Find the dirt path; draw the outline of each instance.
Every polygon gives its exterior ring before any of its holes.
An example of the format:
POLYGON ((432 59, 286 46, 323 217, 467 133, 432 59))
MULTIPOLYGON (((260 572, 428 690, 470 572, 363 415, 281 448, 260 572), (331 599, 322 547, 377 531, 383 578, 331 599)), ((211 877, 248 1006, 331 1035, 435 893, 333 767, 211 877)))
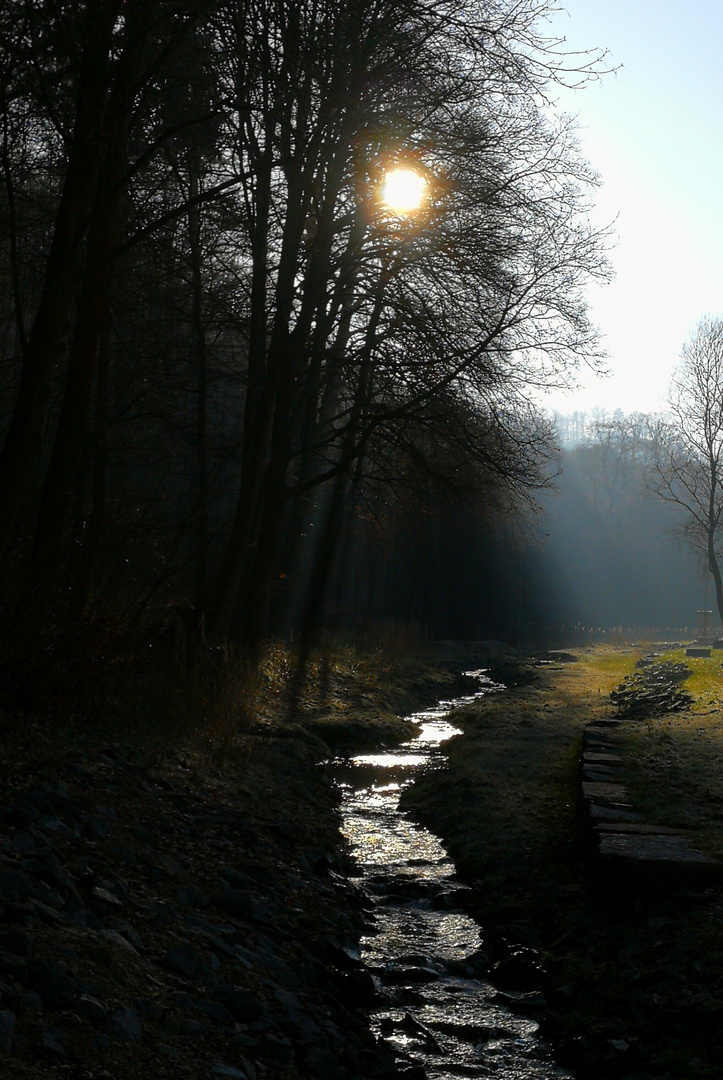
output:
POLYGON ((491 968, 504 972, 517 952, 520 970, 526 955, 530 973, 529 986, 520 979, 520 989, 544 990, 546 1005, 539 1017, 544 1030, 556 1043, 562 1060, 582 1079, 723 1077, 723 902, 716 889, 652 903, 630 896, 618 910, 600 898, 591 882, 578 811, 580 745, 584 724, 610 712, 609 693, 631 670, 644 648, 597 648, 577 652, 575 662, 549 664, 530 670, 518 686, 459 711, 453 718, 465 734, 449 744, 449 768, 425 775, 406 796, 407 805, 442 837, 464 879, 472 884, 470 907, 485 929, 491 968), (537 961, 546 969, 547 977, 533 975, 537 961))

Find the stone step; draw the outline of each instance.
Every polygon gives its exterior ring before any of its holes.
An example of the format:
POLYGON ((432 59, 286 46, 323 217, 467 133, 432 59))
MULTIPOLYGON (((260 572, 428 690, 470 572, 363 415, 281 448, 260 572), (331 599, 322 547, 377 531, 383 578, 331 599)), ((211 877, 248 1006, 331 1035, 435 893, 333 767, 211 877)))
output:
POLYGON ((583 781, 582 786, 583 796, 586 801, 602 802, 608 805, 629 807, 626 788, 622 784, 610 782, 593 782, 583 781))
POLYGON ((610 752, 603 752, 590 750, 583 753, 583 764, 618 765, 623 763, 623 759, 619 754, 610 752))
POLYGON ((620 772, 619 768, 597 765, 595 764, 589 765, 583 762, 583 780, 593 782, 614 782, 620 772))
POLYGON ((593 802, 588 807, 588 815, 591 822, 595 825, 602 823, 640 823, 644 822, 643 816, 637 812, 619 807, 615 807, 593 802))
POLYGON ((593 826, 598 834, 609 833, 626 833, 631 835, 674 836, 687 835, 684 829, 649 824, 645 821, 637 822, 612 822, 600 821, 593 826))
POLYGON ((591 731, 586 729, 583 734, 583 751, 610 752, 615 752, 618 744, 613 732, 599 731, 591 731))
POLYGON ((655 861, 665 860, 688 864, 695 863, 704 864, 709 866, 718 865, 716 860, 710 858, 692 846, 687 836, 683 834, 665 834, 606 832, 600 836, 599 853, 601 858, 616 858, 655 861))
POLYGON ((633 835, 616 832, 601 834, 599 851, 594 865, 600 885, 606 891, 612 902, 627 905, 633 895, 661 896, 678 892, 685 889, 710 885, 723 881, 723 864, 693 847, 686 835, 633 835))
POLYGON ((581 763, 582 793, 592 841, 595 846, 592 866, 597 878, 597 886, 615 903, 627 904, 634 896, 671 894, 695 886, 723 881, 723 862, 707 856, 693 845, 686 830, 649 824, 630 802, 627 788, 616 780, 625 762, 619 741, 615 736, 622 723, 618 720, 597 720, 587 725, 583 733, 583 751, 581 763))
POLYGON ((599 741, 588 742, 583 745, 583 758, 590 752, 604 755, 605 756, 616 755, 619 750, 619 746, 607 740, 598 742, 599 741))
POLYGON ((620 722, 615 720, 615 723, 603 724, 599 722, 592 722, 585 727, 583 735, 584 740, 606 739, 613 738, 618 734, 620 722))

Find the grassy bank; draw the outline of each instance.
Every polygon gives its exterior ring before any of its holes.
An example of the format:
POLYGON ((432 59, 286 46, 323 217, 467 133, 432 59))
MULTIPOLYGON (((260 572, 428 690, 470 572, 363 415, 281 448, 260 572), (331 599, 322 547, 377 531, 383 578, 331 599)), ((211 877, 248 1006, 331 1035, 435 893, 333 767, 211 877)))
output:
POLYGON ((601 647, 576 654, 576 661, 550 662, 529 670, 520 684, 454 712, 453 721, 465 734, 445 746, 450 769, 425 775, 405 797, 443 837, 461 873, 484 891, 491 911, 526 908, 549 877, 552 863, 564 881, 565 867, 576 850, 579 827, 577 809, 580 746, 584 725, 593 718, 610 713, 609 692, 631 671, 642 650, 601 647))
POLYGON ((686 662, 692 673, 683 686, 694 698, 690 710, 627 725, 624 730, 626 769, 625 783, 635 792, 636 802, 649 820, 661 824, 693 830, 696 845, 709 855, 723 859, 723 682, 722 651, 714 650, 710 658, 685 657, 684 649, 663 653, 660 659, 686 662))
MULTIPOLYGON (((448 767, 422 777, 405 797, 411 811, 442 837, 465 880, 472 885, 469 906, 480 922, 491 960, 518 946, 531 949, 546 971, 541 1027, 555 1044, 559 1058, 581 1080, 723 1078, 723 901, 717 889, 647 902, 624 895, 618 907, 599 896, 591 875, 577 807, 582 727, 590 720, 613 712, 608 695, 633 669, 646 647, 575 650, 576 660, 534 667, 531 680, 461 710, 452 717, 465 734, 448 744, 448 767)), ((690 661, 694 674, 685 685, 695 699, 690 711, 626 725, 629 795, 653 821, 695 828, 694 841, 706 850, 719 854, 723 731, 720 712, 720 659, 690 661)))

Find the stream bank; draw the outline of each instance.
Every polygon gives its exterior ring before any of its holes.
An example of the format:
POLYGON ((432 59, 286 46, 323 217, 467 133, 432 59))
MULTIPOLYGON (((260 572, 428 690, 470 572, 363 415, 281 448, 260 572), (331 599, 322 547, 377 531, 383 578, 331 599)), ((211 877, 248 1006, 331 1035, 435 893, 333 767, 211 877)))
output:
MULTIPOLYGON (((408 737, 410 725, 389 715, 390 703, 406 711, 455 687, 455 677, 442 670, 396 681, 390 664, 385 680, 348 678, 356 658, 342 669, 349 698, 337 709, 312 703, 293 724, 269 718, 237 745, 208 753, 191 740, 130 730, 122 717, 92 721, 6 710, 0 713, 0 1079, 5 1080, 139 1080, 151 1076, 160 1080, 395 1080, 403 1075, 387 1046, 370 1033, 366 1008, 374 998, 374 983, 358 959, 358 943, 367 925, 366 899, 348 881, 351 866, 340 844, 339 794, 321 761, 337 750, 408 737)), ((325 670, 324 702, 335 697, 336 688, 325 670)))
MULTIPOLYGON (((10 1080, 139 1080, 147 1074, 183 1080, 385 1080, 422 1078, 414 1065, 396 1069, 392 1053, 369 1032, 368 1013, 379 1006, 371 976, 361 967, 357 949, 368 928, 369 900, 348 882, 356 870, 339 848, 339 796, 318 761, 331 754, 408 736, 409 725, 389 717, 362 723, 357 706, 336 716, 316 710, 292 724, 267 725, 239 757, 216 761, 186 746, 125 738, 121 733, 6 711, 0 725, 0 1077, 10 1080)), ((582 729, 620 678, 601 664, 592 671, 583 663, 514 664, 508 656, 502 677, 510 690, 454 716, 466 735, 444 746, 450 767, 429 773, 403 796, 416 819, 424 819, 455 859, 461 878, 455 899, 483 927, 477 972, 541 1025, 564 1067, 580 1080, 721 1079, 723 910, 718 895, 692 896, 617 913, 601 902, 587 875, 575 803, 582 729)), ((458 682, 449 674, 422 682, 422 701, 455 694, 458 682)), ((415 709, 411 681, 398 711, 415 709)))
POLYGON ((290 737, 258 747, 239 784, 227 769, 206 768, 187 753, 120 742, 96 742, 78 733, 50 731, 25 717, 23 730, 33 741, 33 755, 14 753, 10 736, 3 741, 4 786, 0 806, 0 1076, 12 1080, 73 1076, 74 1080, 135 1080, 140 1077, 245 1080, 392 1076, 392 1060, 369 1034, 361 1007, 369 990, 352 955, 364 922, 359 900, 346 885, 337 855, 337 798, 316 763, 319 746, 290 737))
POLYGON ((370 1004, 371 1030, 384 1037, 397 1054, 430 1080, 451 1080, 498 1077, 503 1080, 570 1080, 570 1074, 558 1068, 546 1043, 538 1034, 539 995, 505 990, 489 981, 490 958, 484 943, 484 930, 463 909, 465 889, 460 886, 454 864, 436 837, 400 808, 400 797, 422 771, 438 768, 444 760, 443 744, 461 732, 447 721, 457 705, 505 690, 483 671, 470 672, 477 684, 476 694, 413 714, 409 719, 419 730, 401 746, 333 761, 334 772, 342 791, 342 830, 350 844, 355 866, 353 880, 372 901, 370 928, 361 943, 361 956, 378 989, 377 1001, 370 1004))
MULTIPOLYGON (((483 927, 492 980, 511 979, 518 989, 542 994, 539 1016, 542 1032, 554 1043, 557 1059, 581 1080, 720 1079, 723 1075, 723 905, 720 889, 685 890, 674 897, 625 895, 614 905, 591 875, 578 801, 582 736, 586 723, 609 713, 609 693, 619 682, 619 650, 579 650, 566 662, 554 660, 536 667, 533 680, 467 707, 449 717, 465 734, 445 745, 448 767, 425 774, 403 797, 403 804, 442 839, 468 889, 464 906, 483 927)), ((640 651, 629 649, 631 667, 640 651)))

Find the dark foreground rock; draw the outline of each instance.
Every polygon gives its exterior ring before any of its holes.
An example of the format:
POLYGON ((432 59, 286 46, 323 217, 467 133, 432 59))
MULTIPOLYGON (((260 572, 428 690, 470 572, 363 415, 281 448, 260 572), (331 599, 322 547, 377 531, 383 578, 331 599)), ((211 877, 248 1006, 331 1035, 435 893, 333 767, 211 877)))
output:
POLYGON ((389 1053, 368 1031, 363 1007, 374 993, 354 957, 364 918, 364 900, 347 885, 339 858, 336 796, 318 761, 319 747, 294 737, 250 742, 245 759, 213 768, 191 752, 94 740, 81 732, 52 731, 28 717, 4 716, 0 808, 0 1076, 20 1080, 72 1077, 76 1080, 123 1080, 136 1077, 247 1080, 313 1078, 348 1080, 397 1076, 389 1053))

